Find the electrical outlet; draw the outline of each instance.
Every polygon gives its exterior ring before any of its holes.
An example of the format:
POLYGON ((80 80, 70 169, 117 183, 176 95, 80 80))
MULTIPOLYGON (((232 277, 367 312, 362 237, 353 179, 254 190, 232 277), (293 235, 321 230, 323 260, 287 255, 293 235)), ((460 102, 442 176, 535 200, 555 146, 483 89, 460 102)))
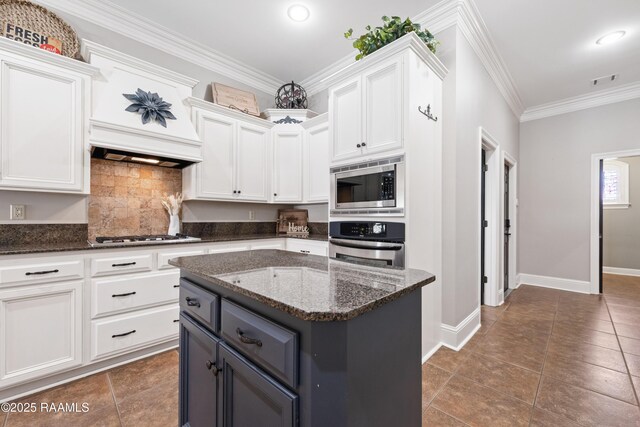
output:
POLYGON ((13 220, 22 220, 26 219, 26 212, 25 205, 10 205, 11 213, 10 218, 13 220))
POLYGON ((255 211, 250 210, 249 213, 249 220, 255 220, 255 211))

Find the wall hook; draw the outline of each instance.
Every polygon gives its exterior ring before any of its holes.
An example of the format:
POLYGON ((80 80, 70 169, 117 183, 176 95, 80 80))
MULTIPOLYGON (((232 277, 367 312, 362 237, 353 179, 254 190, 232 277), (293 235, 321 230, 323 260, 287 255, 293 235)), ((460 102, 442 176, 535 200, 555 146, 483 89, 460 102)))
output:
POLYGON ((418 111, 427 117, 427 118, 436 122, 438 121, 438 117, 434 117, 431 113, 431 108, 429 103, 428 105, 425 112, 419 105, 418 107, 418 111))

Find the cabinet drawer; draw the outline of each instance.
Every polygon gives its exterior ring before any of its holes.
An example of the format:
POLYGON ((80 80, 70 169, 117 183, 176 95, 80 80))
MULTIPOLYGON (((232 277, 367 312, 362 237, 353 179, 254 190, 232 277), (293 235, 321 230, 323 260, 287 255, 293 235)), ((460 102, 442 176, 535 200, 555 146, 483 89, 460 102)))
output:
POLYGON ((166 269, 177 268, 169 264, 169 260, 175 258, 181 257, 201 255, 205 254, 205 249, 194 249, 190 250, 177 251, 165 252, 158 252, 158 270, 166 269))
POLYGON ((91 263, 91 273, 92 277, 119 274, 125 273, 151 271, 153 267, 151 252, 146 254, 125 254, 118 256, 114 256, 98 258, 92 258, 91 263))
POLYGON ((201 321, 215 332, 219 331, 219 317, 218 312, 219 300, 218 296, 184 279, 180 279, 180 305, 181 309, 187 312, 194 317, 201 321))
POLYGON ((80 279, 84 277, 84 264, 83 260, 71 260, 51 261, 50 259, 44 260, 38 260, 24 261, 24 265, 20 265, 0 266, 0 284, 6 284, 11 283, 16 284, 23 283, 35 283, 45 281, 50 282, 64 280, 80 279))
POLYGON ((149 345, 176 338, 179 331, 179 305, 165 306, 125 315, 92 321, 91 348, 91 360, 131 351, 149 345))
POLYGON ((300 239, 291 238, 287 240, 287 251, 303 253, 324 256, 328 256, 328 242, 312 241, 308 241, 300 239))
POLYGON ((296 387, 298 380, 298 337, 296 333, 272 322, 265 318, 239 306, 223 298, 221 306, 221 334, 224 339, 255 362, 292 387, 296 387))
POLYGON ((168 272, 137 275, 131 275, 124 277, 97 279, 92 279, 92 318, 101 317, 105 315, 129 311, 150 306, 177 302, 179 295, 179 271, 169 271, 168 272))

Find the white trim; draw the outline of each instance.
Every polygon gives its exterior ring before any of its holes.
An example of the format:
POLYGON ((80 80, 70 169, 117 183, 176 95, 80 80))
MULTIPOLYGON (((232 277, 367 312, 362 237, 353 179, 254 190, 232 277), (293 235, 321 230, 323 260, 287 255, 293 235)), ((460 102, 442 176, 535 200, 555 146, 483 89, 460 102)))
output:
POLYGON ((444 344, 440 343, 437 345, 422 357, 422 364, 426 363, 430 357, 434 355, 443 345, 444 344))
POLYGON ((211 48, 197 41, 186 37, 173 30, 158 24, 140 15, 134 13, 106 0, 85 0, 81 1, 67 0, 37 0, 38 3, 49 8, 77 17, 126 37, 197 65, 269 94, 273 93, 283 84, 281 80, 211 48))
MULTIPOLYGON (((509 289, 517 289, 517 243, 518 233, 517 222, 518 214, 517 210, 518 206, 517 192, 518 164, 515 158, 505 151, 502 151, 502 160, 501 164, 502 170, 502 176, 504 176, 504 171, 505 163, 509 165, 509 191, 510 199, 509 203, 510 223, 510 234, 509 247, 510 251, 509 256, 509 274, 510 280, 508 286, 509 289)), ((501 256, 500 261, 501 269, 500 289, 502 293, 501 302, 504 302, 504 233, 500 233, 501 239, 501 256)), ((505 191, 504 186, 504 179, 501 179, 501 224, 505 224, 504 211, 504 196, 505 191)))
POLYGON ((635 269, 615 267, 605 267, 607 266, 603 267, 603 273, 617 275, 640 277, 640 269, 635 269))
POLYGON ((591 210, 590 241, 590 287, 591 293, 596 294, 600 292, 599 275, 600 259, 599 242, 600 228, 599 230, 600 214, 599 204, 600 202, 600 160, 604 160, 614 158, 640 156, 640 149, 613 152, 592 154, 591 161, 591 210))
MULTIPOLYGON (((432 33, 436 34, 453 26, 458 25, 481 62, 517 118, 521 116, 524 109, 518 90, 503 60, 498 52, 486 26, 473 0, 443 0, 427 10, 415 16, 413 20, 432 33)), ((328 88, 332 83, 329 78, 355 62, 355 52, 301 81, 301 85, 305 87, 309 97, 328 88)))
POLYGON ((524 109, 519 92, 511 75, 504 61, 499 53, 481 16, 474 0, 457 0, 459 3, 459 14, 458 25, 500 92, 516 117, 520 117, 524 109))
POLYGON ((456 326, 451 326, 443 323, 441 326, 442 344, 443 345, 453 350, 458 351, 466 344, 481 327, 481 312, 480 307, 478 307, 456 326))
POLYGON ((77 72, 94 76, 100 75, 100 69, 87 63, 56 54, 2 37, 0 37, 0 50, 18 55, 23 58, 27 58, 36 60, 40 62, 56 66, 73 72, 77 72))
MULTIPOLYGON (((482 148, 487 152, 487 162, 488 170, 486 174, 485 189, 485 218, 488 222, 485 232, 485 275, 488 279, 484 291, 484 304, 497 307, 501 301, 502 292, 500 285, 502 278, 500 273, 501 269, 500 255, 502 251, 499 244, 501 231, 500 222, 501 215, 500 211, 501 199, 500 190, 502 186, 500 175, 503 168, 501 164, 500 146, 494 137, 483 128, 479 127, 479 143, 478 160, 480 160, 482 148)), ((477 224, 481 223, 481 180, 478 180, 478 211, 477 224)), ((478 242, 481 243, 482 224, 478 229, 478 242)), ((478 271, 476 277, 481 278, 481 266, 478 262, 478 271)), ((478 260, 481 260, 481 249, 479 244, 478 251, 478 260)), ((480 292, 480 285, 477 290, 480 292)))
POLYGON ((85 61, 91 63, 92 55, 96 55, 110 60, 133 68, 137 71, 142 71, 148 74, 154 75, 188 87, 193 89, 199 82, 199 80, 177 73, 173 71, 142 60, 88 40, 82 38, 81 43, 81 54, 85 61))
POLYGON ((543 276, 521 273, 519 276, 519 285, 521 284, 561 290, 589 294, 590 293, 590 282, 577 280, 543 276))
POLYGON ((525 122, 587 109, 625 101, 637 98, 640 98, 640 81, 628 84, 609 89, 597 91, 589 94, 572 97, 540 105, 527 108, 520 117, 520 122, 525 122))

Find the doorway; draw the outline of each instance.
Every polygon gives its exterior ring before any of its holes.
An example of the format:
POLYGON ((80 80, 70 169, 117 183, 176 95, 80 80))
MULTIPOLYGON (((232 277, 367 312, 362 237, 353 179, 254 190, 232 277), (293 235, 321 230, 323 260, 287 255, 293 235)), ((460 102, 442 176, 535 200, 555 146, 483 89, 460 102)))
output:
POLYGON ((479 226, 478 241, 479 266, 478 271, 479 284, 478 289, 480 305, 499 306, 502 302, 502 272, 501 268, 502 260, 501 248, 503 228, 501 224, 502 216, 501 196, 502 188, 502 165, 504 161, 498 144, 495 139, 482 128, 480 128, 480 140, 478 156, 479 192, 477 221, 479 226))
POLYGON ((481 185, 480 220, 480 294, 480 304, 484 306, 485 294, 485 286, 488 280, 485 270, 486 260, 486 229, 487 225, 486 214, 486 175, 488 170, 488 166, 486 163, 486 159, 487 155, 486 150, 482 147, 481 154, 481 163, 480 167, 481 175, 480 181, 481 185))
POLYGON ((510 262, 510 240, 511 234, 510 199, 510 166, 506 161, 504 164, 504 244, 503 253, 504 257, 503 262, 503 270, 504 274, 503 279, 503 287, 504 297, 506 298, 511 291, 509 287, 510 281, 510 270, 509 266, 510 262))
POLYGON ((640 180, 636 186, 632 181, 634 176, 640 176, 640 149, 634 150, 594 154, 592 156, 591 186, 592 190, 591 201, 591 256, 591 270, 590 293, 594 294, 606 292, 604 275, 613 274, 623 276, 640 276, 640 248, 634 246, 640 237, 634 238, 630 232, 640 229, 637 225, 631 226, 627 223, 634 213, 632 200, 634 195, 629 192, 632 188, 640 189, 640 180), (631 169, 634 161, 638 164, 636 174, 631 169), (637 260, 632 258, 637 255, 637 260))

